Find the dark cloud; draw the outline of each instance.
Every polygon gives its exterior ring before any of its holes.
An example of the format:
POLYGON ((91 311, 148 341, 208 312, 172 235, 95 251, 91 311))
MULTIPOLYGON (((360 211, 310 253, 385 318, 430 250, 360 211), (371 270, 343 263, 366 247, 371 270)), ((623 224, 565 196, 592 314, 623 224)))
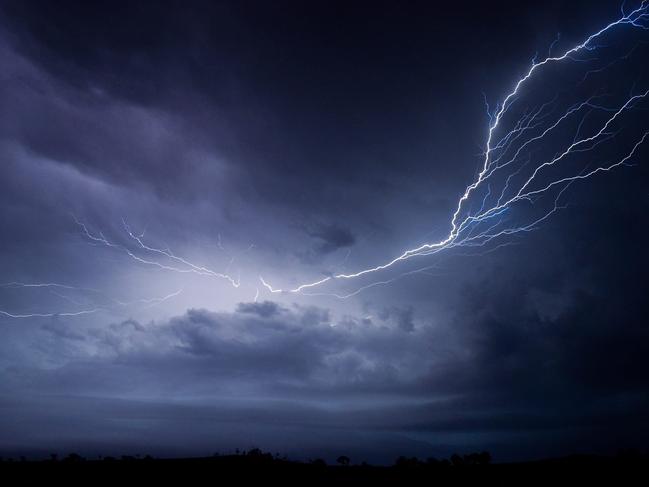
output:
POLYGON ((350 247, 355 244, 356 239, 350 230, 337 224, 323 225, 315 230, 309 231, 309 235, 319 241, 313 250, 318 254, 327 254, 342 248, 350 247))
POLYGON ((260 303, 238 303, 237 311, 241 313, 247 313, 256 314, 263 318, 271 317, 277 315, 281 312, 283 308, 276 303, 271 301, 265 301, 260 303))
POLYGON ((404 308, 394 307, 382 309, 379 314, 379 318, 384 321, 390 320, 390 319, 394 320, 399 328, 406 332, 410 332, 414 331, 414 310, 411 306, 404 308))

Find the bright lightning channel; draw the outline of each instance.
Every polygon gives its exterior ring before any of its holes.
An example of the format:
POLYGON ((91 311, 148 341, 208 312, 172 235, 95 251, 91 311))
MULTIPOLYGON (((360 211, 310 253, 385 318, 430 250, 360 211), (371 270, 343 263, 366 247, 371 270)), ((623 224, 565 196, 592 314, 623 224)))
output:
MULTIPOLYGON (((466 187, 451 218, 449 232, 443 239, 407 250, 386 263, 351 273, 338 273, 288 289, 276 288, 260 275, 259 280, 269 293, 297 293, 313 295, 324 294, 346 299, 369 287, 391 282, 395 279, 373 283, 346 295, 304 292, 335 280, 349 280, 384 270, 413 257, 430 255, 456 247, 473 246, 481 247, 500 237, 530 231, 561 208, 559 198, 571 183, 626 165, 646 139, 649 132, 645 132, 630 150, 620 159, 577 174, 556 179, 538 189, 530 189, 541 172, 563 160, 572 154, 593 150, 596 146, 613 138, 616 133, 611 127, 617 119, 649 95, 649 90, 628 97, 626 102, 615 108, 604 107, 595 103, 594 97, 571 107, 554 123, 537 136, 525 141, 508 161, 500 162, 503 155, 516 139, 539 125, 546 105, 541 106, 535 113, 524 115, 514 128, 499 140, 495 141, 495 133, 500 127, 503 118, 517 98, 523 85, 545 66, 567 60, 575 60, 572 56, 581 51, 590 51, 596 49, 592 42, 617 26, 628 26, 648 30, 649 8, 647 0, 643 0, 639 7, 626 14, 623 7, 621 17, 588 37, 581 43, 556 56, 549 55, 540 61, 534 60, 526 73, 516 83, 513 89, 496 108, 495 113, 488 113, 490 118, 483 163, 476 179, 466 187), (512 179, 522 168, 509 175, 499 197, 494 205, 485 208, 487 199, 491 194, 490 186, 479 211, 473 215, 469 212, 465 215, 465 204, 474 192, 497 172, 517 161, 522 151, 532 143, 541 140, 574 114, 582 112, 585 108, 607 112, 611 114, 592 136, 580 137, 579 132, 585 119, 584 115, 572 143, 563 151, 536 167, 531 174, 512 196, 505 197, 512 179), (533 203, 534 199, 554 188, 561 188, 553 207, 543 215, 527 225, 497 229, 502 223, 501 219, 478 234, 473 234, 478 224, 486 222, 507 212, 515 202, 524 201, 533 203), (494 157, 496 150, 501 150, 500 156, 494 157)), ((417 272, 412 271, 394 279, 417 272)), ((590 70, 586 76, 598 71, 590 70)))

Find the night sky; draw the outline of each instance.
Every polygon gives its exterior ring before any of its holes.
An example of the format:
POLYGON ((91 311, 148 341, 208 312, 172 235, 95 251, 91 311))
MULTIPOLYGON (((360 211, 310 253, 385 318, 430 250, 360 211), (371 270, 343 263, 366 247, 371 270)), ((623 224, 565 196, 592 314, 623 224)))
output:
POLYGON ((649 225, 649 116, 649 18, 645 7, 634 22, 613 26, 575 52, 537 67, 508 101, 507 97, 535 63, 561 55, 643 4, 611 1, 476 2, 196 1, 2 1, 0 7, 0 456, 75 452, 85 454, 207 455, 257 447, 298 459, 347 455, 355 462, 391 463, 397 455, 438 456, 488 449, 497 462, 648 446, 649 412, 649 225), (528 186, 535 193, 502 206, 535 169, 557 157, 528 186), (408 250, 449 238, 448 243, 377 270, 408 250), (462 205, 458 220, 467 222, 455 236, 452 217, 468 185, 481 181, 462 205), (513 160, 482 182, 485 158, 494 165, 513 160))

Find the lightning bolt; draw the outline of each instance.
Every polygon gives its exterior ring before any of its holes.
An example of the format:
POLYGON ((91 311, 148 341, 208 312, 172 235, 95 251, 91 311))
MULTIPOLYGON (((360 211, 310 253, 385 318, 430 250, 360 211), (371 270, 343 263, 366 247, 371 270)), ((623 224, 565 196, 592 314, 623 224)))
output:
POLYGON ((228 274, 212 270, 206 267, 195 264, 182 257, 178 256, 168 249, 157 248, 146 244, 143 240, 143 235, 138 235, 132 232, 125 219, 122 220, 123 226, 128 237, 134 242, 137 249, 149 255, 149 258, 138 254, 133 250, 126 246, 109 241, 101 232, 94 234, 89 230, 86 224, 80 221, 73 215, 72 216, 75 222, 80 228, 84 236, 94 243, 121 251, 133 260, 141 264, 152 266, 168 271, 185 274, 189 273, 217 278, 227 280, 233 287, 237 288, 241 285, 239 278, 235 279, 228 274), (165 260, 161 261, 153 258, 152 255, 162 256, 165 260))
MULTIPOLYGON (((122 301, 109 297, 102 292, 93 288, 81 287, 65 284, 46 282, 48 283, 32 283, 10 282, 11 283, 0 284, 0 288, 23 289, 52 288, 95 293, 110 300, 113 303, 109 305, 98 305, 75 311, 38 312, 30 313, 12 313, 5 310, 0 310, 0 315, 10 318, 16 319, 39 318, 64 317, 76 317, 98 313, 104 311, 112 311, 118 308, 124 308, 139 305, 145 305, 140 309, 146 309, 162 303, 178 296, 184 291, 181 289, 161 297, 143 298, 130 301, 122 301)), ((53 292, 53 294, 78 306, 82 306, 82 304, 68 296, 53 292)))
MULTIPOLYGON (((444 238, 405 251, 387 262, 352 273, 336 273, 315 281, 284 289, 275 287, 259 275, 259 281, 269 293, 321 294, 306 291, 337 280, 350 280, 385 270, 414 257, 426 256, 457 247, 482 247, 502 237, 531 231, 561 208, 559 199, 572 183, 627 165, 649 134, 645 132, 628 151, 617 159, 568 176, 556 177, 545 183, 540 182, 550 169, 574 154, 591 151, 615 137, 618 132, 614 127, 620 117, 645 99, 649 94, 649 90, 627 97, 625 102, 616 107, 608 107, 596 102, 598 97, 591 97, 571 107, 538 135, 525 139, 526 134, 538 129, 551 114, 545 112, 552 102, 541 105, 537 110, 523 114, 514 127, 498 140, 497 135, 504 118, 518 99, 524 85, 546 66, 567 61, 589 62, 576 56, 583 51, 590 52, 599 48, 594 42, 618 26, 623 26, 649 30, 646 24, 649 19, 647 0, 643 0, 639 6, 627 13, 621 7, 621 17, 589 36, 582 42, 558 55, 551 54, 554 42, 547 57, 540 60, 534 59, 531 65, 492 113, 486 101, 489 123, 482 165, 477 177, 466 188, 458 200, 450 221, 450 229, 444 238), (521 156, 532 144, 544 140, 548 135, 561 129, 566 122, 576 116, 581 116, 573 141, 562 151, 534 167, 530 175, 517 186, 513 184, 519 174, 531 164, 531 157, 523 161, 520 167, 508 176, 495 203, 487 205, 492 189, 488 182, 505 168, 521 162, 521 156), (558 189, 553 206, 539 217, 524 225, 507 225, 506 215, 516 203, 525 202, 533 205, 543 194, 558 189), (594 111, 609 114, 592 135, 582 137, 581 132, 587 116, 594 111), (474 192, 487 184, 487 189, 478 212, 465 209, 474 192), (502 160, 516 143, 521 143, 511 157, 502 160)), ((345 299, 371 286, 389 283, 392 279, 370 284, 346 295, 327 294, 345 299)), ((581 82, 593 74, 610 68, 614 62, 600 69, 588 71, 581 82)), ((628 58, 633 50, 621 57, 628 58)), ((419 272, 415 270, 403 275, 419 272)))
MULTIPOLYGON (((434 266, 427 266, 401 273, 392 278, 374 281, 346 293, 328 293, 314 290, 334 281, 350 281, 384 271, 416 257, 429 256, 453 249, 468 248, 483 250, 479 255, 513 244, 509 239, 532 231, 565 206, 562 200, 568 188, 574 183, 628 165, 649 136, 649 130, 637 136, 629 149, 606 161, 592 162, 585 168, 560 175, 553 174, 558 166, 562 169, 578 154, 590 153, 612 141, 623 130, 619 126, 621 118, 648 98, 649 90, 629 93, 622 101, 612 106, 604 102, 608 95, 599 94, 591 96, 555 113, 559 95, 533 108, 518 109, 523 89, 547 67, 567 62, 587 64, 598 60, 592 53, 602 47, 600 40, 614 29, 620 27, 649 30, 649 0, 643 0, 638 7, 627 12, 622 5, 620 17, 586 38, 580 43, 556 55, 551 54, 558 44, 559 37, 549 46, 547 58, 534 58, 528 68, 499 103, 492 110, 485 96, 488 119, 488 128, 480 165, 475 177, 459 196, 443 237, 406 250, 384 263, 352 272, 340 272, 342 265, 335 272, 320 279, 288 288, 275 287, 262 276, 257 276, 262 287, 256 287, 253 300, 258 301, 260 289, 273 294, 293 293, 311 296, 331 296, 345 300, 367 289, 391 283, 414 274, 427 274, 434 266), (553 155, 542 154, 539 161, 534 156, 548 138, 566 133, 576 123, 572 139, 553 155), (516 222, 513 215, 520 205, 526 205, 536 213, 522 222, 516 222), (508 131, 506 121, 516 115, 509 115, 516 110, 522 111, 508 131), (544 203, 552 196, 551 205, 544 203), (544 201, 540 212, 538 203, 544 201)), ((72 215, 84 238, 93 244, 120 252, 136 263, 175 273, 205 276, 226 281, 236 289, 242 282, 229 273, 235 259, 233 255, 223 272, 197 264, 165 247, 157 247, 145 241, 145 232, 135 233, 124 218, 122 222, 126 242, 118 243, 107 238, 101 231, 96 232, 72 215)), ((180 291, 161 298, 123 302, 111 298, 111 305, 59 313, 12 314, 1 310, 0 315, 17 318, 65 316, 79 316, 117 307, 137 304, 154 305, 178 295, 180 291)), ((631 57, 637 49, 637 44, 623 55, 601 67, 586 70, 577 82, 578 87, 589 79, 631 57)), ((46 288, 101 293, 100 291, 54 283, 8 283, 3 287, 46 288)), ((219 233, 216 247, 225 252, 219 233)), ((69 296, 55 294, 61 298, 76 304, 69 296)), ((253 250, 251 245, 241 255, 253 250)))

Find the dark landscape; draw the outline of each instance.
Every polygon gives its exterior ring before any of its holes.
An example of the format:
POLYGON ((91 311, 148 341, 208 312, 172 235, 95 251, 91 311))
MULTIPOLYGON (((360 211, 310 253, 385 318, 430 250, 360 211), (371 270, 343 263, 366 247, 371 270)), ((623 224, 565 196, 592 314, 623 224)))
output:
POLYGON ((351 463, 349 458, 341 456, 333 466, 320 459, 303 462, 293 461, 254 449, 240 454, 195 458, 159 459, 148 456, 90 459, 74 454, 48 460, 4 459, 0 464, 0 474, 14 481, 59 481, 83 484, 98 479, 105 481, 174 481, 196 485, 218 485, 224 482, 239 481, 289 481, 314 483, 327 482, 370 482, 374 484, 384 482, 395 484, 408 481, 412 485, 448 485, 497 482, 509 485, 530 485, 539 482, 593 481, 619 485, 644 485, 648 479, 649 455, 634 451, 621 452, 613 457, 586 455, 517 463, 491 463, 489 454, 485 452, 465 455, 454 455, 449 459, 425 459, 399 457, 392 466, 377 466, 351 463))

